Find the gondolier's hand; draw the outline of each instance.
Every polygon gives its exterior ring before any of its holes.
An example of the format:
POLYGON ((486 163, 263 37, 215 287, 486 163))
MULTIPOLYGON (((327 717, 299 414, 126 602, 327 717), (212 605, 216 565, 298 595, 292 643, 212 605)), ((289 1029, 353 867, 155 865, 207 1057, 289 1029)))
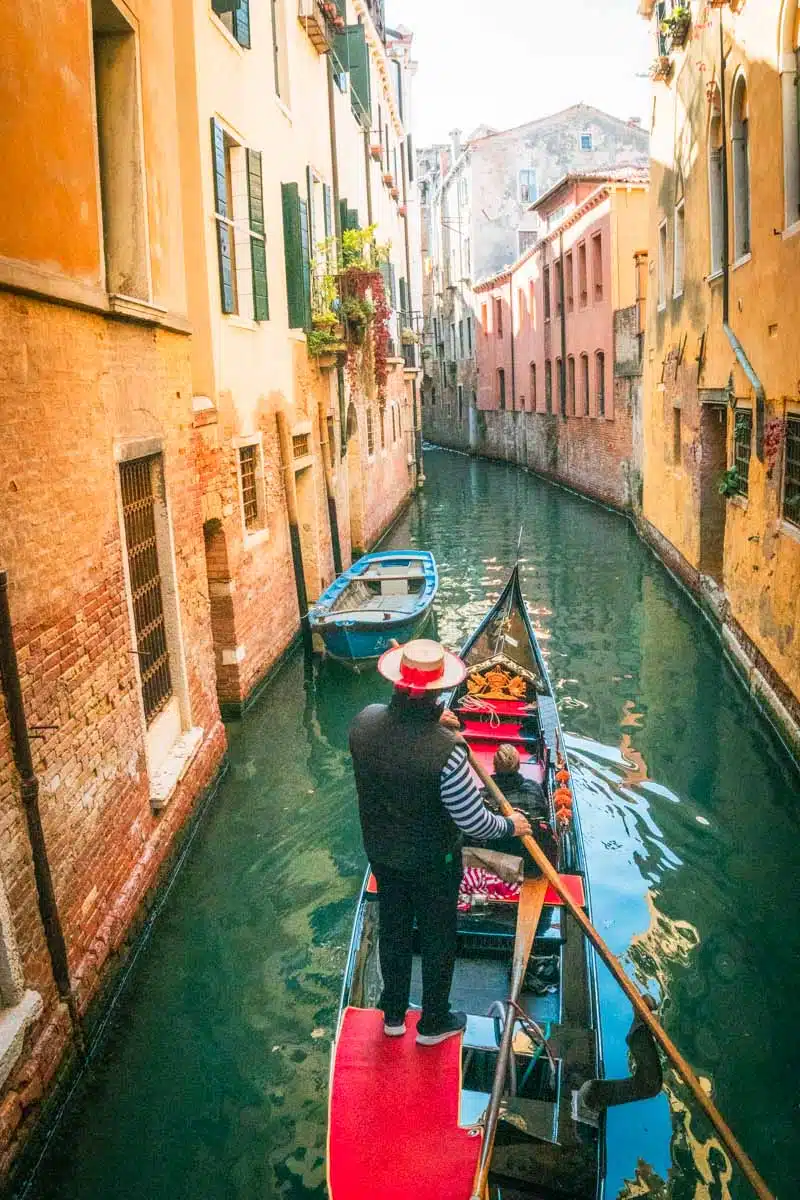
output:
POLYGON ((460 723, 458 717, 449 708, 444 708, 440 716, 439 723, 446 728, 455 731, 460 731, 460 723))
POLYGON ((514 810, 511 818, 514 824, 514 836, 521 837, 531 835, 532 831, 529 821, 525 814, 518 810, 514 810))

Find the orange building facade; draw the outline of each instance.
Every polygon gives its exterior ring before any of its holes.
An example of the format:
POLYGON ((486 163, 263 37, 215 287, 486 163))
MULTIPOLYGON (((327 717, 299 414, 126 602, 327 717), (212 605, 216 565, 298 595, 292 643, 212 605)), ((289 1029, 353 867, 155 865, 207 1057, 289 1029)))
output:
POLYGON ((706 606, 721 631, 726 649, 750 690, 797 755, 800 745, 800 355, 796 333, 800 322, 800 145, 797 116, 798 6, 791 0, 775 0, 759 5, 686 6, 667 15, 645 0, 639 10, 653 25, 653 125, 651 137, 650 284, 644 390, 645 473, 643 511, 648 535, 706 606))

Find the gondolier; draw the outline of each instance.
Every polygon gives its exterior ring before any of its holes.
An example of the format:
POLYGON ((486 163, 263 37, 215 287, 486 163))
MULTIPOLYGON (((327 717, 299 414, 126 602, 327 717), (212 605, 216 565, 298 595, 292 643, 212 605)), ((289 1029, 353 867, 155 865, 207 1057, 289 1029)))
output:
POLYGON ((379 953, 384 986, 381 1004, 387 1036, 403 1036, 411 982, 413 925, 415 916, 419 932, 423 983, 422 1012, 417 1028, 417 1043, 432 1046, 462 1031, 467 1023, 464 1014, 450 1011, 449 997, 455 960, 458 892, 462 873, 461 834, 483 841, 531 832, 527 818, 517 813, 512 819, 488 811, 469 772, 466 747, 456 729, 458 721, 438 707, 439 694, 462 683, 467 669, 457 657, 432 640, 417 640, 385 653, 378 663, 378 671, 396 685, 390 704, 369 705, 354 719, 350 737, 364 846, 378 885, 380 926, 379 953))

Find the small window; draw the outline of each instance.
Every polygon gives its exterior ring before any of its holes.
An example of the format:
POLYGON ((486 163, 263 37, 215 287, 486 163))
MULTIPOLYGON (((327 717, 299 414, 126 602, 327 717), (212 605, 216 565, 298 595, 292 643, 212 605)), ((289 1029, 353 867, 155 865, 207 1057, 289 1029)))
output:
POLYGON ((380 440, 381 450, 385 449, 386 440, 385 421, 385 408, 381 407, 379 411, 379 422, 380 440))
POLYGON ((505 410, 506 406, 505 372, 502 368, 497 371, 498 391, 498 400, 500 410, 505 410))
POLYGON ((546 321, 550 320, 551 316, 550 270, 549 267, 545 267, 543 273, 544 320, 546 321))
POLYGON ((372 456, 375 450, 374 423, 372 408, 368 407, 366 411, 367 448, 368 456, 372 456))
POLYGON ((458 328, 459 352, 459 358, 463 359, 465 356, 464 321, 459 319, 458 328))
POLYGON ((673 427, 672 456, 673 464, 677 466, 681 464, 682 445, 681 426, 681 409, 677 406, 673 406, 673 427))
POLYGON ((579 307, 582 309, 587 307, 588 302, 587 257, 586 244, 585 241, 579 244, 578 249, 578 272, 579 294, 579 307))
POLYGON ((568 410, 572 415, 576 415, 576 385, 575 360, 573 356, 568 356, 568 376, 567 380, 568 392, 568 410))
POLYGON ((685 215, 684 200, 675 207, 674 222, 673 298, 679 298, 683 294, 684 274, 684 240, 685 230, 684 221, 685 215))
POLYGON ((495 332, 498 337, 503 337, 503 315, 502 300, 499 298, 495 298, 495 332))
POLYGON ((545 362, 545 405, 547 413, 552 413, 553 409, 552 402, 552 363, 548 358, 545 362))
POLYGON ((566 415, 566 395, 564 369, 562 360, 560 357, 556 359, 556 371, 558 391, 559 411, 563 417, 566 415))
POLYGON ((463 416, 463 385, 457 385, 457 396, 458 416, 460 422, 463 416))
POLYGON ((663 221, 659 226, 658 235, 658 307, 660 311, 666 307, 666 281, 667 259, 667 222, 663 221))
POLYGON ((581 354, 581 397, 582 413, 589 416, 590 398, 590 382, 589 359, 588 354, 581 354))
POLYGON ((592 237, 593 276, 594 300, 597 303, 603 301, 604 289, 603 260, 602 245, 602 235, 598 233, 592 237))
POLYGON ((712 110, 712 115, 709 128, 708 147, 708 171, 709 201, 711 274, 715 275, 723 270, 723 205, 722 123, 719 108, 719 95, 715 94, 716 108, 712 110))
POLYGON ((326 421, 327 437, 330 456, 332 461, 335 461, 336 443, 335 424, 333 416, 327 416, 326 421))
POLYGON ((483 303, 481 307, 481 327, 484 335, 488 335, 489 330, 488 327, 488 304, 483 303))
POLYGON ((574 281, 573 258, 572 252, 568 252, 565 257, 565 279, 566 301, 567 312, 570 313, 574 311, 574 281))
POLYGON ((786 420, 785 443, 785 459, 782 512, 784 519, 800 527, 800 415, 789 415, 786 420))
POLYGON ((606 385, 605 376, 605 353, 599 350, 596 354, 596 382, 597 410, 599 416, 605 416, 606 409, 605 398, 605 389, 606 385))
POLYGON ((212 0, 212 9, 242 48, 250 48, 251 43, 250 38, 249 0, 212 0))
POLYGON ((433 408, 436 404, 436 391, 435 387, 431 387, 430 396, 430 403, 433 408))
POLYGON ((555 264, 554 287, 555 285, 555 309, 557 318, 561 316, 563 304, 563 282, 562 263, 560 259, 555 264))
POLYGON ((473 317, 468 316, 466 320, 468 353, 471 357, 473 350, 472 318, 473 317))
POLYGON ((519 194, 521 203, 532 203, 537 199, 538 193, 536 171, 532 169, 521 169, 519 173, 519 194))
POLYGON ((749 488, 749 468, 751 452, 752 434, 752 411, 739 408, 736 412, 734 427, 734 464, 737 474, 737 492, 741 495, 747 497, 749 488))
POLYGON ((593 148, 593 136, 591 132, 585 132, 580 135, 580 147, 581 151, 591 151, 593 148))
POLYGON ((311 454, 310 437, 310 433, 304 433, 293 435, 292 440, 293 457, 295 460, 305 458, 311 454))
POLYGON ((536 367, 535 363, 530 363, 530 401, 531 411, 536 411, 537 405, 537 384, 536 367))

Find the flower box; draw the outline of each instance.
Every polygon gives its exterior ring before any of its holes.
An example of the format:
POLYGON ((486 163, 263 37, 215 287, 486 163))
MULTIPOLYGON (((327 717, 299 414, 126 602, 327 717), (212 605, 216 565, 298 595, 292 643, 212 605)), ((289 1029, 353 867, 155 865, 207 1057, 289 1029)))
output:
POLYGON ((407 218, 407 205, 400 205, 398 211, 399 216, 402 218, 407 218))
POLYGON ((382 146, 379 144, 370 145, 370 154, 373 160, 380 163, 382 156, 382 146))
POLYGON ((338 14, 336 6, 331 0, 322 0, 321 6, 324 13, 329 20, 333 21, 338 14))
POLYGON ((390 194, 393 200, 398 200, 400 193, 398 187, 392 187, 390 190, 390 194))
POLYGON ((650 69, 650 78, 654 81, 668 81, 672 73, 672 61, 668 55, 660 55, 654 61, 650 69))
POLYGON ((661 24, 660 28, 668 43, 668 48, 672 50, 682 48, 686 43, 691 25, 691 13, 688 7, 682 6, 674 10, 661 24))
POLYGON ((388 187, 393 187, 394 183, 393 175, 389 172, 390 173, 384 173, 383 178, 384 184, 388 187))
POLYGON ((346 25, 345 19, 341 15, 337 14, 333 19, 333 24, 336 29, 340 31, 344 29, 346 25))

